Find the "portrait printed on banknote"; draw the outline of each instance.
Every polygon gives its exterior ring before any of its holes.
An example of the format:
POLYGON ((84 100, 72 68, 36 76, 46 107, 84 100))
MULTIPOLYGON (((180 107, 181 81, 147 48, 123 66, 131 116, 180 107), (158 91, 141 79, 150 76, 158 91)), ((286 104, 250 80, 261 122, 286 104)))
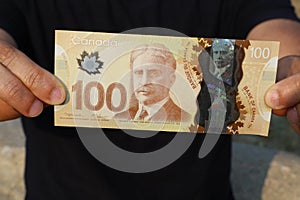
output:
POLYGON ((200 90, 199 82, 192 67, 197 68, 197 52, 194 56, 194 66, 190 64, 192 44, 198 44, 196 39, 170 37, 167 41, 162 36, 147 36, 127 35, 99 34, 99 38, 94 40, 96 33, 73 32, 73 35, 63 32, 58 33, 70 37, 71 43, 65 40, 60 40, 61 45, 55 46, 60 49, 56 54, 56 73, 66 84, 70 92, 70 100, 66 105, 56 106, 56 124, 62 123, 73 127, 77 122, 80 126, 108 128, 135 129, 169 131, 182 131, 189 132, 191 126, 195 126, 194 120, 197 110, 197 96, 200 90))
POLYGON ((114 116, 115 119, 130 120, 142 120, 146 121, 148 120, 160 122, 184 122, 192 120, 192 116, 173 101, 170 95, 170 89, 173 85, 176 79, 176 60, 173 54, 165 45, 156 43, 157 44, 149 44, 141 45, 132 50, 130 57, 130 69, 132 74, 131 79, 134 94, 131 98, 129 108, 125 111, 118 113, 114 116))
POLYGON ((199 63, 203 73, 203 80, 201 83, 201 90, 198 97, 199 109, 199 120, 198 124, 207 130, 208 126, 213 126, 223 124, 224 133, 226 131, 227 126, 235 122, 240 117, 239 109, 236 103, 236 99, 238 92, 238 86, 242 78, 243 74, 242 64, 245 57, 245 51, 243 46, 239 46, 235 44, 235 40, 223 39, 213 39, 210 46, 206 47, 203 52, 199 56, 199 63), (226 110, 225 120, 221 121, 220 117, 216 122, 211 116, 212 109, 216 109, 216 103, 216 98, 220 99, 226 110))

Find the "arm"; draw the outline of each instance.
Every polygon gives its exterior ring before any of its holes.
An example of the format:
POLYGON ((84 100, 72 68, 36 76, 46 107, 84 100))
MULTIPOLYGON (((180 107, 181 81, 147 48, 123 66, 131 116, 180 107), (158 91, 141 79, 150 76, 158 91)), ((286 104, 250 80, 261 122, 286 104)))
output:
POLYGON ((2 121, 16 118, 22 115, 29 117, 34 117, 39 115, 42 111, 45 105, 50 104, 50 105, 59 104, 63 102, 65 98, 64 86, 50 73, 37 65, 24 54, 16 48, 16 43, 12 37, 8 33, 1 29, 0 30, 0 72, 1 76, 0 81, 0 121, 2 121))
POLYGON ((247 39, 272 40, 280 41, 279 63, 278 67, 277 80, 278 82, 271 87, 266 94, 265 98, 265 102, 273 109, 273 113, 279 115, 287 117, 295 131, 300 134, 300 36, 300 23, 295 21, 284 19, 274 19, 262 23, 253 28, 248 35, 247 39))

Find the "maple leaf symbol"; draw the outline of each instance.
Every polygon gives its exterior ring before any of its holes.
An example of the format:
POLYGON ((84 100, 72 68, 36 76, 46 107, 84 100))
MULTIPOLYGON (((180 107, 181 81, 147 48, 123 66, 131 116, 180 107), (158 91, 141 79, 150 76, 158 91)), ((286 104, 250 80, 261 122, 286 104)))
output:
POLYGON ((245 108, 245 106, 243 105, 241 100, 240 100, 236 102, 238 108, 241 110, 245 108))
POLYGON ((200 46, 202 45, 193 45, 193 49, 192 47, 193 51, 199 52, 204 49, 200 46))
POLYGON ((194 66, 192 69, 194 72, 196 76, 196 78, 199 84, 200 82, 201 84, 203 77, 202 78, 203 75, 200 71, 198 67, 194 66))
POLYGON ((248 40, 237 40, 236 43, 236 45, 247 49, 249 48, 250 45, 251 47, 250 41, 248 40))
POLYGON ((245 121, 246 120, 246 116, 247 112, 246 110, 241 110, 240 113, 240 117, 241 121, 245 121))
POLYGON ((98 52, 92 53, 89 55, 86 51, 82 51, 84 52, 80 55, 81 57, 81 59, 77 59, 78 64, 80 69, 86 72, 91 75, 92 74, 98 74, 102 73, 98 70, 102 68, 103 64, 103 62, 99 60, 98 61, 99 57, 98 52))
POLYGON ((244 125, 244 123, 242 122, 237 122, 232 125, 232 129, 235 131, 237 131, 239 127, 243 127, 244 125))
POLYGON ((240 127, 244 127, 244 123, 239 121, 237 122, 236 122, 228 126, 227 129, 226 133, 231 134, 239 134, 239 131, 238 131, 240 127))
POLYGON ((198 129, 197 125, 192 125, 189 127, 189 131, 193 133, 197 133, 197 129, 198 129))

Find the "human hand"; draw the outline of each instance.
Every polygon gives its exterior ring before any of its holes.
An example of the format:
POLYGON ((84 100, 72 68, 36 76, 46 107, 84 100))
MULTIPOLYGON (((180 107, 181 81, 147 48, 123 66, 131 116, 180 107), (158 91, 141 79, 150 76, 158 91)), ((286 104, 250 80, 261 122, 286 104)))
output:
POLYGON ((273 113, 280 116, 286 116, 290 123, 293 129, 300 135, 300 56, 285 56, 279 60, 278 67, 277 80, 278 82, 271 87, 266 94, 265 99, 266 103, 273 109, 273 113))
POLYGON ((63 84, 53 75, 49 72, 43 69, 31 60, 23 53, 7 42, 0 40, 0 72, 1 76, 0 81, 0 121, 2 121, 16 118, 22 115, 29 117, 34 117, 40 114, 45 106, 50 105, 60 104, 64 102, 66 95, 63 84))

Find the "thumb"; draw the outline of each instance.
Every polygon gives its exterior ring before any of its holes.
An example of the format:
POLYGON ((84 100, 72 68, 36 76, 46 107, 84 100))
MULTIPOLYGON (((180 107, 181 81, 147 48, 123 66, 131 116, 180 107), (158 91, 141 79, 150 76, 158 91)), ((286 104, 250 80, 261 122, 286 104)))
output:
POLYGON ((265 101, 267 105, 273 109, 286 109, 294 106, 300 102, 300 73, 297 73, 287 78, 282 80, 270 87, 265 96, 265 101))

